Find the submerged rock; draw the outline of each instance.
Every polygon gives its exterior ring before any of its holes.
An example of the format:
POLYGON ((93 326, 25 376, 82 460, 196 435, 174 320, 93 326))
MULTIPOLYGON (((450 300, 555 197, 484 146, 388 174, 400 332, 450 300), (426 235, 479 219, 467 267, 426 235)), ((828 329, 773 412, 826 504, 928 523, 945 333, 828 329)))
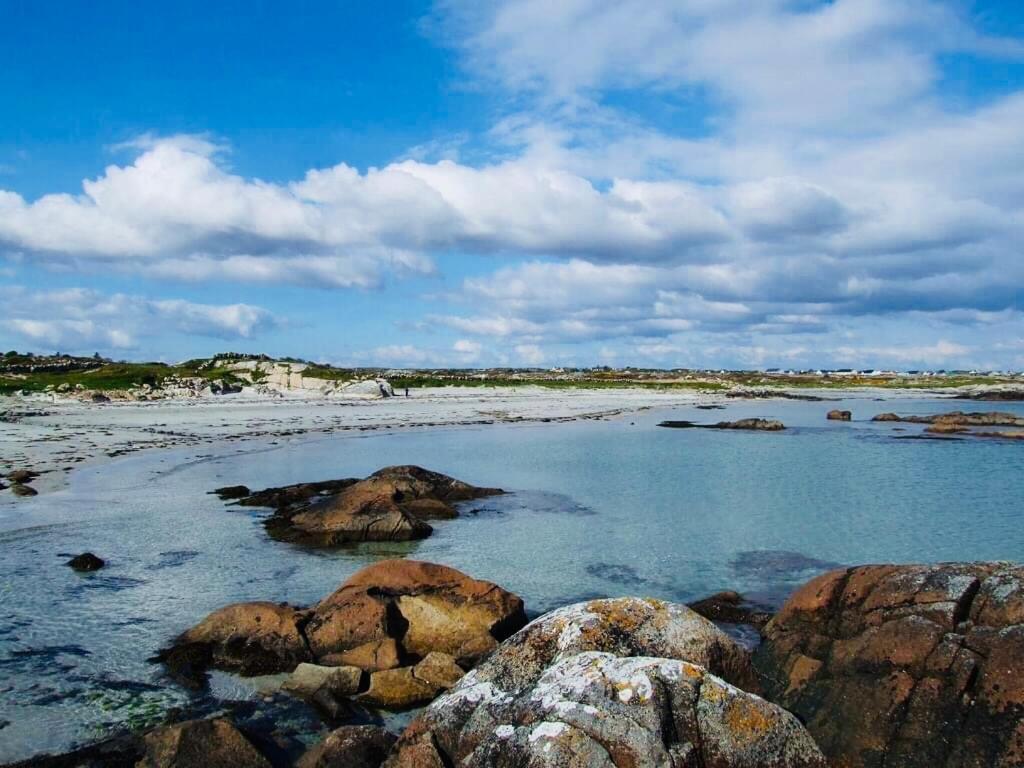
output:
POLYGON ((997 564, 887 565, 841 569, 820 576, 799 589, 764 630, 764 642, 754 658, 769 698, 794 712, 805 724, 827 756, 845 767, 896 765, 906 768, 1024 765, 1024 614, 1024 567, 997 564))
POLYGON ((19 483, 13 483, 10 487, 11 492, 16 496, 25 497, 30 497, 38 495, 38 492, 30 486, 19 483))
POLYGON ((387 756, 396 739, 394 735, 380 727, 368 725, 350 725, 341 727, 333 731, 306 752, 296 763, 296 768, 378 768, 387 756))
POLYGON ((588 602, 562 608, 540 618, 502 645, 492 656, 429 706, 405 731, 385 765, 391 768, 455 765, 471 768, 489 766, 755 766, 825 766, 819 751, 796 719, 783 710, 718 678, 709 667, 738 682, 752 682, 748 654, 709 622, 681 605, 629 598, 588 602))
POLYGON ((77 571, 88 572, 99 570, 105 566, 105 561, 97 556, 90 552, 86 552, 74 557, 65 564, 77 571))
POLYGON ((224 717, 208 720, 194 720, 155 729, 145 736, 145 755, 135 768, 271 768, 271 764, 233 724, 224 717))

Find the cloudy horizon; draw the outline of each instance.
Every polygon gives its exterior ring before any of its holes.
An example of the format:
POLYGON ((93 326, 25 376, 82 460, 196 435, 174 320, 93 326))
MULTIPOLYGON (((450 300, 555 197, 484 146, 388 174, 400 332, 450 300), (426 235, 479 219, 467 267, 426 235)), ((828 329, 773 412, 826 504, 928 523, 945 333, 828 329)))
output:
POLYGON ((201 11, 199 4, 147 11, 118 2, 61 16, 33 4, 17 5, 0 38, 14 68, 5 90, 0 147, 0 347, 172 361, 231 349, 350 365, 408 367, 567 366, 1024 369, 1024 171, 1024 10, 997 0, 670 0, 463 2, 397 2, 385 13, 322 2, 293 13, 268 3, 201 11))

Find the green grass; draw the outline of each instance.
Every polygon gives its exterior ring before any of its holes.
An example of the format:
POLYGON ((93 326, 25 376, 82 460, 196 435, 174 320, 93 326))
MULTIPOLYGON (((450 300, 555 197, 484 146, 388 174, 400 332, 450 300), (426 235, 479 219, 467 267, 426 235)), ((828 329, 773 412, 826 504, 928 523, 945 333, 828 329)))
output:
POLYGON ((154 386, 169 376, 190 377, 198 376, 208 380, 221 379, 234 383, 241 383, 233 373, 222 368, 197 371, 195 366, 187 365, 172 366, 159 363, 110 363, 94 370, 69 372, 44 372, 28 374, 23 378, 0 375, 0 394, 10 394, 16 391, 41 392, 49 386, 57 387, 66 384, 73 388, 80 384, 86 389, 114 391, 131 389, 146 384, 154 386))
POLYGON ((659 390, 719 390, 727 387, 723 384, 716 382, 689 381, 685 382, 651 381, 624 379, 575 379, 509 378, 489 377, 483 378, 467 377, 410 376, 388 379, 396 391, 405 388, 470 387, 485 387, 489 388, 502 387, 535 386, 551 389, 613 389, 636 388, 659 390))

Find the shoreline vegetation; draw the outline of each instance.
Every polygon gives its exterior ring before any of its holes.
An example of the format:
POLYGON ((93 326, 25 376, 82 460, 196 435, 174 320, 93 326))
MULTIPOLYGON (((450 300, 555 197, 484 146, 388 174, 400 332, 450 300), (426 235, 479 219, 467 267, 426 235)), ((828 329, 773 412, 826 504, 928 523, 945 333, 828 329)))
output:
POLYGON ((396 390, 448 387, 488 388, 534 386, 555 389, 635 389, 731 392, 743 397, 743 390, 758 389, 763 396, 782 389, 843 389, 866 388, 922 390, 932 389, 1024 387, 1024 374, 965 371, 721 371, 678 369, 670 370, 635 368, 427 369, 341 368, 297 359, 227 353, 175 363, 114 361, 97 356, 35 355, 11 351, 0 357, 0 395, 87 392, 107 395, 147 389, 151 397, 162 390, 201 391, 204 384, 215 394, 237 392, 246 387, 284 383, 295 376, 339 385, 383 378, 396 390))

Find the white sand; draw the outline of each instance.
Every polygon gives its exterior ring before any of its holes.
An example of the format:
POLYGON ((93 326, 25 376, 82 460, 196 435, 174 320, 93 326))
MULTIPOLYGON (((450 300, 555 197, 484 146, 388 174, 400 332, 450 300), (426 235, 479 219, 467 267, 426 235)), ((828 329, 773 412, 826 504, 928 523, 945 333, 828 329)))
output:
POLYGON ((562 421, 586 418, 609 418, 647 408, 720 401, 721 397, 684 391, 654 391, 639 389, 550 389, 541 387, 471 388, 414 389, 412 396, 375 400, 341 400, 321 398, 261 399, 242 394, 180 400, 94 404, 51 398, 0 398, 0 411, 17 416, 40 410, 46 415, 24 416, 13 422, 0 422, 0 473, 25 467, 44 474, 32 484, 40 492, 59 486, 72 469, 136 451, 302 435, 318 435, 375 429, 417 428, 477 423, 562 421))

